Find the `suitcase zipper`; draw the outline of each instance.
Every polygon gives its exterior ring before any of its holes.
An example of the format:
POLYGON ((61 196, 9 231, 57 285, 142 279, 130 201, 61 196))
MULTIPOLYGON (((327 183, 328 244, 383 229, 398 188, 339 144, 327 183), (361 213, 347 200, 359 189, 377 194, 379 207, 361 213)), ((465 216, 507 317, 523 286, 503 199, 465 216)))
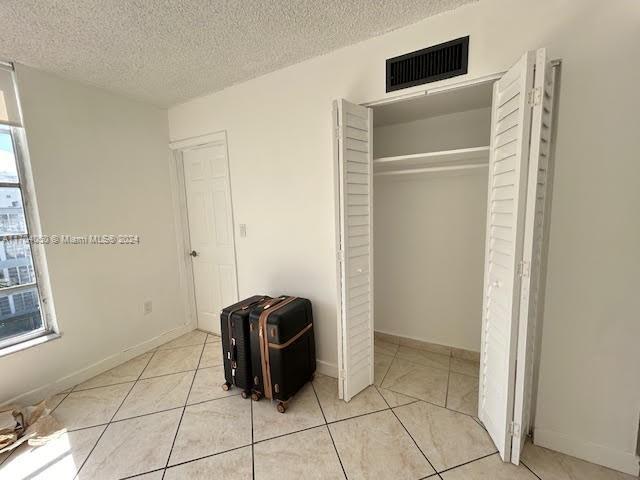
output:
POLYGON ((268 318, 271 313, 275 311, 297 299, 297 297, 280 297, 278 303, 274 305, 270 304, 265 305, 265 309, 261 313, 259 319, 259 342, 261 354, 261 362, 263 377, 264 396, 269 399, 273 398, 271 375, 270 367, 269 350, 266 327, 268 318), (285 298, 287 300, 281 300, 285 298))

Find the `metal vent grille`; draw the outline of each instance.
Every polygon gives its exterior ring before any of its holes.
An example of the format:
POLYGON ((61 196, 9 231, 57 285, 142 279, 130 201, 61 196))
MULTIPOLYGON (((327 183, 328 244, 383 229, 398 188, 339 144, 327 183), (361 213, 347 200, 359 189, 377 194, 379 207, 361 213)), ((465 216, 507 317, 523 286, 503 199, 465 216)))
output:
POLYGON ((447 42, 386 60, 386 91, 388 92, 436 81, 460 75, 466 74, 468 65, 469 35, 447 42))

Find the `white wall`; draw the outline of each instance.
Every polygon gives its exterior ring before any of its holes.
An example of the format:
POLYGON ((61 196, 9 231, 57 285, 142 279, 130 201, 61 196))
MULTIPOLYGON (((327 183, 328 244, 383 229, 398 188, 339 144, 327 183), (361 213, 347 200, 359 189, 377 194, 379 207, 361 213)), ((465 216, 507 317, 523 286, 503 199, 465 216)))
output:
MULTIPOLYGON (((480 352, 480 342, 486 217, 487 169, 462 172, 374 177, 374 217, 375 329, 382 332, 480 352)), ((491 113, 490 107, 373 128, 374 157, 390 156, 489 145, 491 113)))
POLYGON ((150 341, 164 332, 171 331, 185 322, 177 278, 177 251, 170 186, 167 119, 166 111, 90 87, 17 65, 17 75, 43 232, 47 234, 136 234, 140 236, 140 245, 53 245, 46 248, 53 295, 62 338, 0 358, 0 403, 34 390, 28 398, 35 399, 84 376, 100 371, 125 358, 124 350, 150 341), (153 314, 143 317, 143 301, 153 300, 153 314))
POLYGON ((557 150, 546 303, 536 429, 536 441, 621 469, 637 472, 635 442, 640 406, 640 377, 637 366, 640 300, 637 289, 640 272, 640 226, 637 213, 640 198, 637 117, 639 111, 640 1, 624 0, 613 2, 562 0, 485 0, 456 10, 177 106, 169 110, 170 134, 174 140, 227 129, 236 222, 248 224, 248 237, 238 241, 240 294, 283 291, 311 297, 316 310, 318 355, 324 362, 336 363, 336 290, 333 195, 331 100, 341 96, 360 103, 384 97, 384 59, 467 34, 471 36, 468 78, 505 70, 526 50, 547 45, 551 56, 563 59, 557 150))
POLYGON ((463 174, 442 173, 395 177, 383 176, 375 178, 374 189, 375 330, 387 333, 480 352, 480 345, 487 187, 487 169, 469 171, 463 174))

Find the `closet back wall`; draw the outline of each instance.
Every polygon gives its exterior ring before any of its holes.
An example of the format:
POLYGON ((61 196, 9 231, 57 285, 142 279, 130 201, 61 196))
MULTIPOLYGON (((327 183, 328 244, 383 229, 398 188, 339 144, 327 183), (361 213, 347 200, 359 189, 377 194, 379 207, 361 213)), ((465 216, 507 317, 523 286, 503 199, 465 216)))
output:
MULTIPOLYGON (((375 327, 377 331, 474 351, 480 351, 480 341, 487 189, 487 168, 471 170, 422 174, 409 174, 374 177, 374 215, 375 327)), ((488 145, 491 113, 489 107, 374 128, 374 158, 488 145)))
POLYGON ((487 169, 481 169, 455 173, 444 173, 377 177, 374 184, 374 210, 375 330, 386 333, 479 352, 480 346, 487 184, 487 169))
POLYGON ((408 122, 375 127, 376 110, 374 108, 374 158, 403 155, 436 151, 485 146, 489 144, 491 113, 490 107, 432 117, 408 122))

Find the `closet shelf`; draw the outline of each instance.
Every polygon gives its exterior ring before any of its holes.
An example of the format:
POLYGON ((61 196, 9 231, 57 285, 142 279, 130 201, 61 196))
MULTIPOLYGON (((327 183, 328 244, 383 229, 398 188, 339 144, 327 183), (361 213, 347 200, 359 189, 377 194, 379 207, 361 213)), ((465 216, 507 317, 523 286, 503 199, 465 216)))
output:
POLYGON ((480 169, 487 168, 489 164, 483 163, 477 163, 475 164, 451 165, 419 168, 413 169, 400 169, 388 170, 374 173, 374 175, 379 176, 407 174, 435 173, 442 172, 464 170, 480 169))
POLYGON ((382 157, 373 160, 374 167, 407 167, 423 167, 439 165, 466 163, 488 163, 489 157, 489 146, 476 147, 430 152, 389 157, 382 157))

